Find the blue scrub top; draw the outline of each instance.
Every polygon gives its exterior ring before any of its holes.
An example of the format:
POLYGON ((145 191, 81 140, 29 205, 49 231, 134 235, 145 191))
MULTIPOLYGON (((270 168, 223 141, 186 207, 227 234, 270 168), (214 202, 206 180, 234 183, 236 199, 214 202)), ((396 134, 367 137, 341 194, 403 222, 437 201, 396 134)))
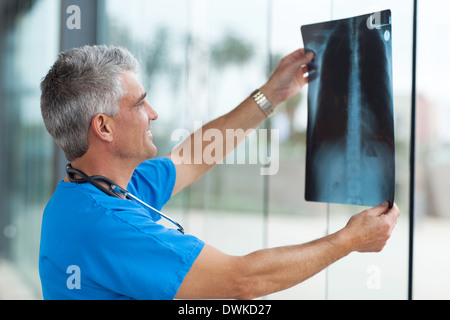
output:
MULTIPOLYGON (((169 229, 157 223, 160 218, 158 214, 133 201, 111 197, 89 184, 79 184, 60 182, 53 196, 46 207, 43 218, 39 260, 39 269, 44 299, 54 299, 58 300, 73 299, 94 300, 127 299, 170 300, 174 298, 184 278, 204 246, 203 242, 195 237, 182 234, 175 229, 169 229)), ((170 159, 162 158, 144 162, 135 171, 127 189, 143 201, 160 210, 170 198, 175 184, 176 174, 174 165, 170 159)))

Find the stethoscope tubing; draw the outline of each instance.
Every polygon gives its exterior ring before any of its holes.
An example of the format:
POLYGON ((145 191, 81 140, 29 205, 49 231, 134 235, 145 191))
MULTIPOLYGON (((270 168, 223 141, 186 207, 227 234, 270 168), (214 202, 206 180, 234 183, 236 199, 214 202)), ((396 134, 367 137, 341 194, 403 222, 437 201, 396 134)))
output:
POLYGON ((66 166, 66 171, 70 182, 80 184, 89 183, 97 188, 106 194, 113 197, 120 198, 125 197, 126 199, 133 200, 148 208, 157 213, 163 218, 167 220, 177 226, 179 231, 183 234, 185 233, 184 228, 177 222, 165 214, 148 204, 141 200, 137 197, 130 193, 125 189, 119 186, 111 180, 106 177, 102 176, 89 176, 82 171, 74 169, 70 164, 66 166), (105 188, 104 186, 97 182, 98 181, 103 182, 110 186, 110 189, 105 188), (75 174, 81 177, 82 178, 75 178, 75 174))

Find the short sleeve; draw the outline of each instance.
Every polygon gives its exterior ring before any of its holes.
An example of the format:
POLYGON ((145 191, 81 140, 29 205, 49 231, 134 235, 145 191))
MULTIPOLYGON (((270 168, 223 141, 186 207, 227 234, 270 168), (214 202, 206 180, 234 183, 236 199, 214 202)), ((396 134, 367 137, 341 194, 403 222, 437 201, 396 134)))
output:
POLYGON ((97 265, 95 269, 99 274, 93 275, 100 285, 122 295, 142 300, 170 300, 174 299, 179 287, 203 248, 205 243, 191 235, 184 235, 176 230, 166 228, 158 224, 149 221, 145 214, 141 215, 137 212, 115 212, 105 220, 104 226, 98 239, 102 240, 98 249, 91 248, 90 252, 95 258, 97 265))
POLYGON ((157 158, 159 159, 154 159, 144 162, 136 169, 128 186, 128 191, 159 210, 170 200, 175 185, 176 177, 176 170, 172 161, 168 158, 157 158))

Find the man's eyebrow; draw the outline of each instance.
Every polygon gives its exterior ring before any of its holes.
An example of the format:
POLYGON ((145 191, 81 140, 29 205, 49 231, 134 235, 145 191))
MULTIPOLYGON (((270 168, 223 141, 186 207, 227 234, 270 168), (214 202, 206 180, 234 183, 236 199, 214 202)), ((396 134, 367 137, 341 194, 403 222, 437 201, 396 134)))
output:
POLYGON ((147 96, 147 92, 143 93, 145 94, 142 94, 138 101, 135 103, 137 104, 144 100, 147 96))

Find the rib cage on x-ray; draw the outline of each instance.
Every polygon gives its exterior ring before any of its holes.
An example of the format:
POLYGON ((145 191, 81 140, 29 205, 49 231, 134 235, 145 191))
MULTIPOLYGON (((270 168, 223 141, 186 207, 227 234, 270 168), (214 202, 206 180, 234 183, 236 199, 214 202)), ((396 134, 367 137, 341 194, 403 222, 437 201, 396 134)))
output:
POLYGON ((392 56, 390 11, 384 11, 379 13, 317 24, 302 27, 305 49, 314 51, 315 57, 310 67, 310 81, 308 93, 308 124, 306 174, 306 200, 313 201, 373 206, 387 200, 392 204, 394 200, 395 180, 395 159, 392 78, 392 56))

